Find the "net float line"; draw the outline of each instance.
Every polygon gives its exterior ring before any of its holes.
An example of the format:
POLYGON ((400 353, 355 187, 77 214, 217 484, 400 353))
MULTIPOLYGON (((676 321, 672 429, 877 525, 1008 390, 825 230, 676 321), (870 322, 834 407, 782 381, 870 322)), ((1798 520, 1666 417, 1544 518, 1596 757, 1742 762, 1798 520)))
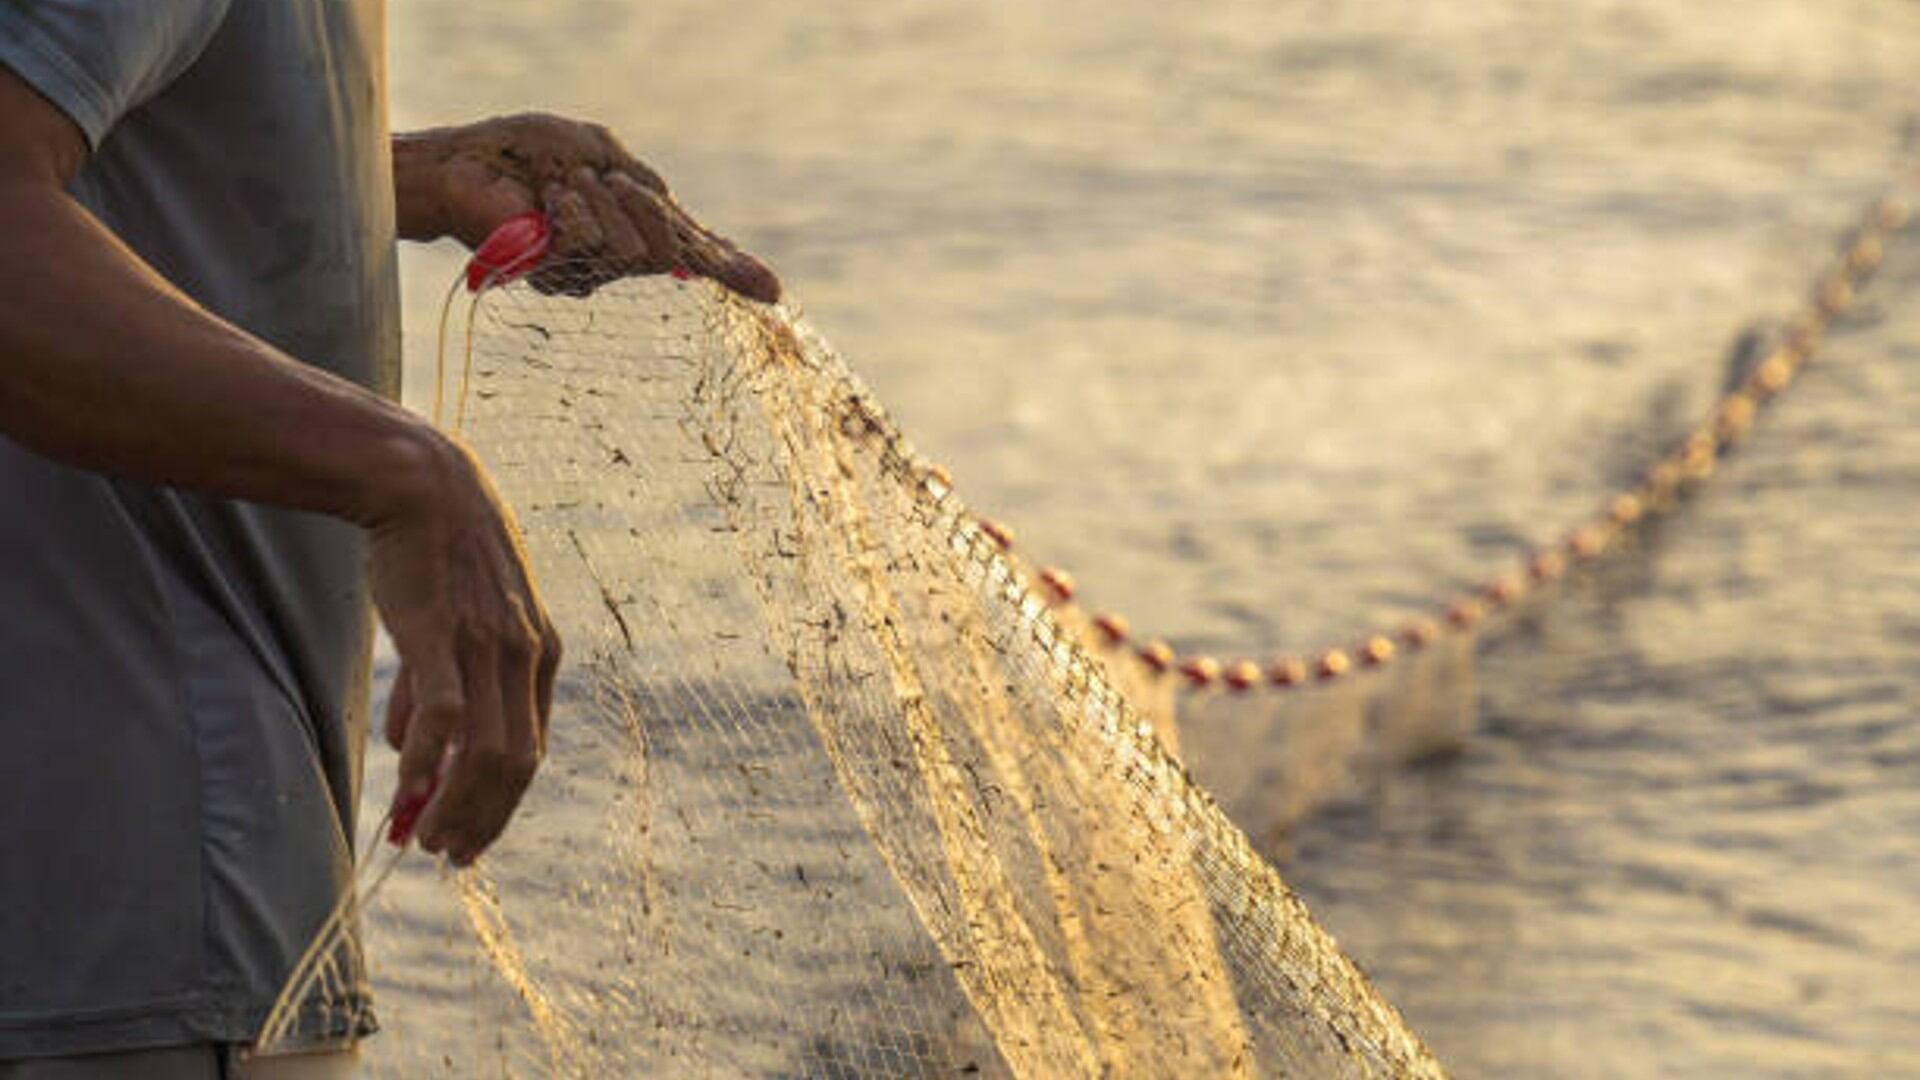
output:
MULTIPOLYGON (((1907 227, 1913 213, 1906 200, 1890 194, 1873 202, 1826 269, 1818 275, 1802 306, 1787 320, 1776 344, 1735 389, 1720 398, 1670 452, 1649 467, 1635 484, 1606 498, 1597 514, 1567 530, 1556 542, 1529 551, 1505 572, 1433 606, 1430 613, 1307 654, 1283 654, 1264 663, 1248 657, 1224 661, 1209 654, 1180 654, 1166 639, 1139 633, 1125 615, 1107 610, 1088 613, 1095 643, 1110 652, 1129 657, 1156 678, 1177 678, 1186 690, 1283 691, 1343 680, 1390 665, 1449 636, 1465 634, 1564 577, 1571 570, 1599 559, 1645 522, 1669 512, 1714 474, 1720 460, 1747 436, 1764 410, 1787 389, 1819 350, 1829 325, 1853 308, 1882 261, 1886 243, 1907 227)), ((1076 579, 1065 569, 1045 565, 1031 572, 1041 597, 1054 608, 1077 604, 1076 579)), ((1010 559, 1015 557, 1016 533, 1007 523, 976 516, 978 531, 1010 559)), ((927 466, 923 482, 951 491, 954 481, 944 466, 927 466)))

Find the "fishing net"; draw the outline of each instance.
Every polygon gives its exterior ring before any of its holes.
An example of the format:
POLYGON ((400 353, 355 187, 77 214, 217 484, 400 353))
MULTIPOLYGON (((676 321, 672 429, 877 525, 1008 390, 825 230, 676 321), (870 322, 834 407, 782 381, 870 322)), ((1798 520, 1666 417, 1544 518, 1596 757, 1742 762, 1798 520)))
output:
POLYGON ((549 760, 512 827, 479 868, 455 875, 416 855, 403 861, 301 973, 265 1044, 294 1045, 315 998, 355 1001, 353 923, 359 923, 386 1032, 364 1048, 370 1072, 404 1076, 1431 1075, 1439 1067, 1265 862, 1188 777, 1079 628, 1046 607, 1016 563, 974 521, 941 473, 924 465, 840 357, 791 310, 747 304, 702 281, 627 278, 574 297, 562 271, 483 292, 451 334, 453 411, 521 522, 547 605, 569 648, 554 707, 549 760))

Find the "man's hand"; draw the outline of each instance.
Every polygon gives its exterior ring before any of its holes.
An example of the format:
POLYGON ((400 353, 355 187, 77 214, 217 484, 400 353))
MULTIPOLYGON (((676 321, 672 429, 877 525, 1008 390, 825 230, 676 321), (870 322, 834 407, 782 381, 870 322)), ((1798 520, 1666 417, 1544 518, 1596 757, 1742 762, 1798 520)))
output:
POLYGON ((555 226, 552 266, 532 279, 537 288, 582 294, 618 276, 683 270, 711 278, 748 298, 771 303, 779 299, 781 284, 767 265, 700 225, 675 202, 658 173, 630 155, 605 128, 542 114, 524 114, 393 137, 394 165, 400 235, 413 240, 451 235, 476 248, 498 224, 524 211, 543 210, 555 226))
POLYGON ((456 864, 467 865, 499 835, 534 775, 545 750, 546 724, 561 644, 538 600, 512 518, 473 459, 451 442, 440 441, 423 452, 421 466, 370 523, 370 574, 374 598, 402 660, 388 708, 387 738, 401 756, 393 813, 401 843, 410 828, 427 851, 446 852, 456 864))

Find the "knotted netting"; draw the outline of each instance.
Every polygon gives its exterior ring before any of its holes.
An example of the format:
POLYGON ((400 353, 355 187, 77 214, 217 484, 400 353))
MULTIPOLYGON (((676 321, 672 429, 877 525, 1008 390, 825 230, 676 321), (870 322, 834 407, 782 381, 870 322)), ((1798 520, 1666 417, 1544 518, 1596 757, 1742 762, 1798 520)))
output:
POLYGON ((926 467, 842 359, 792 311, 741 302, 706 282, 626 278, 574 297, 551 269, 541 280, 486 290, 448 337, 454 414, 519 519, 550 613, 567 643, 546 765, 508 833, 477 869, 453 876, 414 856, 359 914, 385 1032, 364 1050, 372 1072, 412 1076, 1427 1075, 1439 1066, 1260 856, 1186 775, 1095 654, 1032 593, 1025 573, 974 522, 940 472, 926 467))

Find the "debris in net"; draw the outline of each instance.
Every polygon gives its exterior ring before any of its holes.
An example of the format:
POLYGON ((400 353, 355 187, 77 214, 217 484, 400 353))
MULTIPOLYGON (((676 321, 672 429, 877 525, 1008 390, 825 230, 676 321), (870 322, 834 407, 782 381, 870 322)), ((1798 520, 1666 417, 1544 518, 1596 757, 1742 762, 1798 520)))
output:
MULTIPOLYGON (((542 290, 521 283, 481 292, 451 350, 471 373, 464 432, 518 517, 550 611, 570 649, 555 697, 549 759, 514 824, 483 864, 448 884, 424 857, 403 861, 376 901, 354 905, 387 1031, 363 1051, 373 1075, 1310 1076, 1438 1075, 1433 1058, 1167 750, 1162 708, 1124 694, 1090 641, 1127 638, 1125 622, 1053 610, 1071 583, 1033 579, 1010 556, 1011 530, 982 531, 938 468, 921 460, 834 351, 790 311, 740 302, 704 280, 627 279, 575 298, 548 287, 566 268, 541 267, 542 290)), ((286 1016, 330 1018, 356 1006, 322 979, 294 989, 286 1016)), ((1188 678, 1258 680, 1258 665, 1209 663, 1188 678)), ((1172 652, 1156 641, 1144 651, 1171 666, 1172 652)))

